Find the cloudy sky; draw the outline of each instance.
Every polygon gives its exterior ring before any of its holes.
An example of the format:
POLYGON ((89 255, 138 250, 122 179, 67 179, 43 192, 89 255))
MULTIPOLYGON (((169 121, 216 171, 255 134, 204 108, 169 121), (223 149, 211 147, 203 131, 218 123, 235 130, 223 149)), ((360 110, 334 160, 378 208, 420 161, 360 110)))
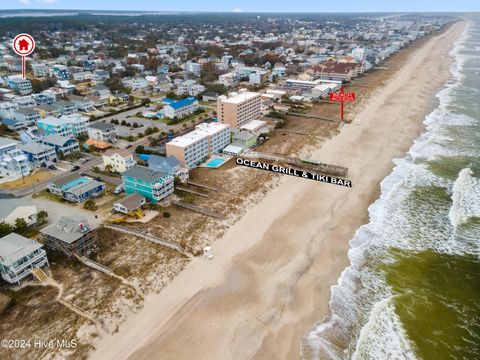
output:
POLYGON ((281 12, 332 12, 399 11, 480 11, 480 0, 361 0, 347 0, 337 1, 315 0, 291 0, 285 1, 275 0, 211 0, 200 0, 164 1, 140 0, 105 0, 101 1, 97 0, 1 0, 0 9, 71 9, 104 10, 183 11, 208 11, 281 12))

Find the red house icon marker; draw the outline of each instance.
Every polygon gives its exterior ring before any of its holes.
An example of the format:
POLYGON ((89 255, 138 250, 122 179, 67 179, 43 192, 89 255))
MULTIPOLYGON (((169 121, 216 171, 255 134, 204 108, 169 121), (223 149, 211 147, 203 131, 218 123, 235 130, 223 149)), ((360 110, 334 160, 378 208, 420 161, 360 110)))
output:
POLYGON ((28 51, 30 46, 30 43, 24 39, 21 39, 18 43, 18 45, 20 49, 20 51, 28 51))

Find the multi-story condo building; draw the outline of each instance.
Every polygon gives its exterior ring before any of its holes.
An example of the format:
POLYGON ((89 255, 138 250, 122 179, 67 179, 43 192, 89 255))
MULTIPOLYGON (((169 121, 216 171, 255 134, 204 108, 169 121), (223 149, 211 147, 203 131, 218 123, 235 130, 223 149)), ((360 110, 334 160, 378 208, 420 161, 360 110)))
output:
POLYGON ((87 127, 88 133, 88 137, 91 139, 108 143, 115 143, 119 137, 118 128, 114 125, 109 123, 103 122, 95 122, 97 123, 92 123, 87 127))
POLYGON ((197 126, 195 130, 184 135, 175 138, 166 144, 166 150, 167 156, 173 156, 178 159, 183 166, 189 169, 193 169, 210 155, 220 151, 230 143, 230 128, 226 125, 218 123, 205 123, 197 126))
POLYGON ((103 161, 105 168, 110 167, 112 171, 119 172, 117 173, 122 173, 133 167, 136 163, 131 152, 126 149, 107 149, 103 154, 103 161))
POLYGON ((71 115, 65 115, 58 118, 51 117, 47 117, 38 121, 37 125, 39 128, 44 130, 47 135, 59 135, 67 137, 75 137, 86 134, 88 133, 87 128, 88 122, 88 118, 79 114, 73 114, 71 115))
POLYGON ((0 173, 4 176, 28 176, 31 170, 29 164, 28 159, 23 152, 17 149, 13 149, 4 154, 0 155, 0 173))
POLYGON ((261 94, 253 92, 242 91, 237 94, 236 92, 231 97, 223 96, 218 97, 217 102, 217 116, 220 123, 229 125, 232 128, 236 128, 241 126, 252 120, 257 119, 261 116, 261 94))
POLYGON ((31 166, 38 168, 39 167, 48 167, 55 164, 57 161, 57 156, 54 147, 37 143, 31 142, 26 144, 19 147, 20 150, 26 155, 31 166))
POLYGON ((10 233, 0 239, 0 272, 3 279, 11 284, 16 283, 20 285, 20 281, 32 273, 35 268, 40 268, 45 265, 48 265, 47 255, 41 244, 34 240, 29 239, 15 233, 10 233))
POLYGON ((163 111, 165 116, 172 119, 177 118, 183 117, 191 114, 195 112, 198 108, 198 102, 196 98, 190 97, 185 99, 177 101, 170 103, 164 107, 163 111))
POLYGON ((174 191, 174 178, 173 176, 162 171, 152 170, 146 167, 135 165, 125 172, 122 176, 122 184, 127 194, 137 193, 149 199, 154 203, 158 203, 164 199, 174 191))
POLYGON ((29 94, 33 92, 32 84, 30 80, 26 79, 22 79, 22 77, 20 76, 15 75, 8 77, 8 78, 7 82, 9 87, 13 90, 18 94, 21 95, 25 95, 29 94))

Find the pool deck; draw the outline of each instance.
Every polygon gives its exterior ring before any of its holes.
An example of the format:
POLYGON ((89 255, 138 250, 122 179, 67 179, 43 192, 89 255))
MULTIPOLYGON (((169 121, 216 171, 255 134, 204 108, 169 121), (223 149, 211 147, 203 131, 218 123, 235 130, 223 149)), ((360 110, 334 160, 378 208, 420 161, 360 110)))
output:
POLYGON ((227 155, 223 154, 215 154, 207 159, 204 163, 200 164, 198 167, 214 169, 220 167, 232 159, 232 156, 227 155), (224 161, 215 166, 211 166, 207 165, 209 164, 214 161, 219 159, 224 161))

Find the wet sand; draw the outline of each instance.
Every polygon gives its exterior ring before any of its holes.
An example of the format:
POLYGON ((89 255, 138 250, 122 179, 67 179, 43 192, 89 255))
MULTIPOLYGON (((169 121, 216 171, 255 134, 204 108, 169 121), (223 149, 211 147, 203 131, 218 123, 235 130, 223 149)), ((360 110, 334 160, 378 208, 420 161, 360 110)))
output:
POLYGON ((375 91, 351 124, 343 126, 339 134, 326 142, 310 156, 314 159, 347 167, 354 187, 350 189, 286 176, 282 178, 279 186, 273 190, 259 203, 252 208, 213 245, 214 261, 196 258, 162 292, 147 299, 144 308, 123 324, 118 333, 101 338, 92 357, 98 359, 299 359, 301 339, 312 326, 329 313, 330 287, 335 284, 343 269, 348 266, 349 241, 360 226, 368 221, 368 206, 377 199, 381 180, 390 173, 394 165, 392 160, 403 156, 423 129, 422 121, 434 104, 433 96, 450 75, 448 68, 452 61, 448 53, 463 27, 463 23, 456 23, 443 33, 434 36, 410 55, 401 69, 395 73, 385 86, 375 91))

